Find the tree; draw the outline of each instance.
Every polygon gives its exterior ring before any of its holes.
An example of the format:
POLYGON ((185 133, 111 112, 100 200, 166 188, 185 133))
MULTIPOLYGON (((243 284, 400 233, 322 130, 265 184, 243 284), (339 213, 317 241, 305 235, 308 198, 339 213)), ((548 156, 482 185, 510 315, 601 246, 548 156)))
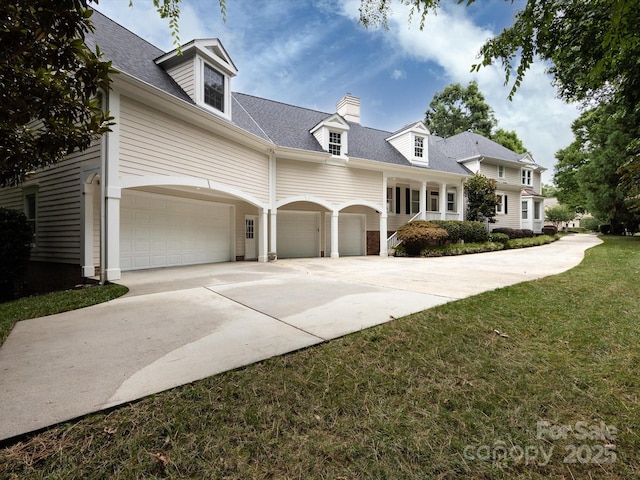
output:
POLYGON ((565 205, 559 204, 552 207, 548 207, 545 211, 545 220, 551 222, 557 228, 563 223, 568 222, 572 220, 576 217, 576 211, 565 205))
POLYGON ((496 193, 496 183, 495 179, 490 179, 480 173, 476 173, 465 181, 464 186, 465 192, 467 196, 467 206, 466 219, 470 221, 475 221, 495 223, 496 209, 498 203, 498 199, 496 193))
POLYGON ((443 91, 435 93, 433 98, 425 115, 425 123, 432 133, 444 137, 448 137, 469 130, 474 131, 490 138, 492 130, 497 124, 493 111, 485 101, 484 96, 478 87, 477 82, 473 81, 466 88, 457 83, 448 85, 443 91))
POLYGON ((527 150, 524 146, 522 142, 515 131, 507 131, 501 128, 492 135, 491 139, 514 152, 522 154, 527 152, 527 150))
POLYGON ((73 151, 87 148, 96 137, 108 131, 108 118, 101 108, 99 93, 109 89, 110 62, 101 61, 99 51, 91 52, 83 42, 84 35, 92 28, 89 18, 92 12, 87 6, 86 0, 18 0, 14 2, 3 2, 0 8, 2 15, 0 37, 3 55, 0 64, 0 136, 0 186, 20 184, 29 172, 57 162, 73 151))
POLYGON ((552 184, 548 184, 542 183, 541 188, 541 192, 544 197, 548 198, 552 198, 557 197, 558 193, 558 189, 552 184))

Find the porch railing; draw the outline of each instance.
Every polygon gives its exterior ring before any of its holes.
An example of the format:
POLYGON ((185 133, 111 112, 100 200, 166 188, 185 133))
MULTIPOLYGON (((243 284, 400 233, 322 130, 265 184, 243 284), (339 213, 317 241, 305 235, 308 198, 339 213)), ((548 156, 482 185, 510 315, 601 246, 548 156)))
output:
MULTIPOLYGON (((397 232, 394 232, 391 236, 387 238, 387 251, 388 253, 392 253, 392 249, 393 249, 398 246, 401 242, 397 237, 397 232)), ((421 216, 422 212, 419 212, 410 219, 409 222, 415 220, 421 216)))

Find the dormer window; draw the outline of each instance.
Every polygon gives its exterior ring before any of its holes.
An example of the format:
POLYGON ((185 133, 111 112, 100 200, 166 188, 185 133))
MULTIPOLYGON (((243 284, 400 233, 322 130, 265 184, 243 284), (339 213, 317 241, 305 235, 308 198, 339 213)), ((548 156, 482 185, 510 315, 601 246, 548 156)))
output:
POLYGON ((418 136, 417 135, 414 139, 414 156, 417 158, 423 158, 424 150, 424 137, 418 136))
POLYGON ((523 168, 522 171, 522 185, 528 186, 532 186, 532 170, 523 168))
POLYGON ((340 156, 341 154, 341 150, 342 134, 338 132, 329 131, 329 139, 328 148, 329 152, 333 155, 340 156))
POLYGON ((224 113, 224 76, 220 73, 205 63, 204 68, 204 102, 208 105, 224 113))

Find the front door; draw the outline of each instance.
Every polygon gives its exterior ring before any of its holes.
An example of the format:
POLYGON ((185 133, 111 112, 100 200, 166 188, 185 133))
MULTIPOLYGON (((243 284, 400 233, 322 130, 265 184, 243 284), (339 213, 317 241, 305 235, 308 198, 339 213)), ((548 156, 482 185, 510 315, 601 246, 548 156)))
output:
POLYGON ((257 216, 249 215, 245 215, 245 260, 257 260, 257 247, 256 243, 257 235, 257 216))

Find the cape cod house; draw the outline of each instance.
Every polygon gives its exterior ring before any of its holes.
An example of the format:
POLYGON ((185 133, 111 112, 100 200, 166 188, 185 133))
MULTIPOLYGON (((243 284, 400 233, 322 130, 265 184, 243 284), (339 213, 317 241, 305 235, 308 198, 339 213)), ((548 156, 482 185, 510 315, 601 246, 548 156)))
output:
POLYGON ((392 133, 360 125, 360 100, 348 94, 338 102, 335 113, 321 112, 231 91, 237 69, 219 39, 197 39, 181 47, 182 53, 165 53, 96 11, 92 18, 96 28, 86 39, 90 48, 97 44, 117 70, 111 90, 104 95, 104 102, 116 122, 111 132, 84 152, 75 153, 55 166, 38 171, 19 187, 0 189, 0 206, 24 210, 36 230, 31 260, 49 267, 67 268, 83 277, 92 277, 102 268, 105 280, 118 280, 123 270, 242 260, 267 261, 269 257, 338 257, 342 255, 388 255, 387 237, 410 219, 464 219, 463 181, 476 170, 498 179, 502 201, 497 225, 538 229, 541 168, 527 155, 521 156, 476 134, 464 133, 445 139, 431 135, 422 122, 411 123, 392 133))

